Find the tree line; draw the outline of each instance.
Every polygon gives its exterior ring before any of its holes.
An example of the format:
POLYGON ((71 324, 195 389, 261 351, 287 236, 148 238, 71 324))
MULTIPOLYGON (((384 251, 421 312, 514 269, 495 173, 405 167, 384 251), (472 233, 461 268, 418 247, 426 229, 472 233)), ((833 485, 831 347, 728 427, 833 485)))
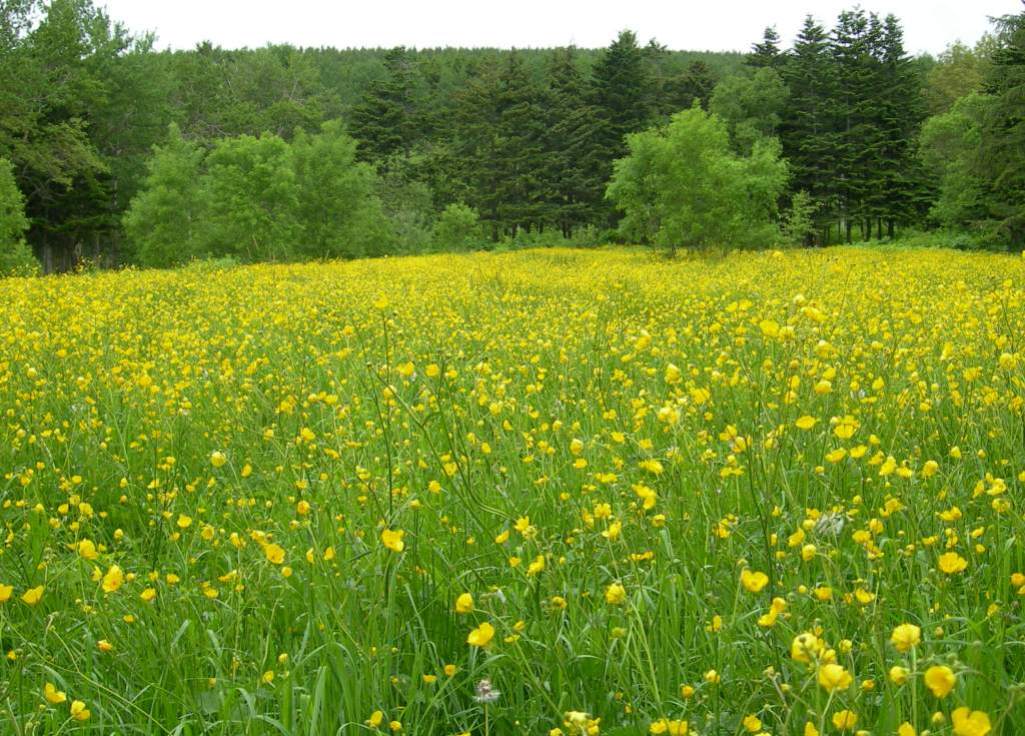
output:
POLYGON ((993 33, 972 49, 955 44, 937 58, 909 56, 898 19, 855 10, 842 12, 829 30, 809 16, 786 50, 773 28, 747 54, 676 52, 624 30, 606 49, 500 50, 489 49, 369 50, 301 49, 285 46, 233 51, 203 44, 190 51, 156 52, 152 36, 134 37, 89 0, 8 0, 0 9, 0 266, 41 262, 47 271, 68 268, 80 261, 168 265, 204 255, 252 260, 369 255, 499 243, 646 241, 675 246, 761 244, 780 239, 811 245, 894 236, 905 228, 943 228, 970 246, 1019 247, 1025 239, 1020 97, 1025 46, 1023 14, 997 20, 993 33))

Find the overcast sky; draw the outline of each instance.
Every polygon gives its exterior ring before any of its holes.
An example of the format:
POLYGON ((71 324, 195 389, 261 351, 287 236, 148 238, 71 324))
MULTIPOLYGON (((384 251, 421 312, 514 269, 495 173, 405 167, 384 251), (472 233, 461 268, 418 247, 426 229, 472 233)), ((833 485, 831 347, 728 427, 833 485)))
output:
MULTIPOLYGON (((288 43, 299 46, 386 47, 401 45, 417 47, 452 46, 547 47, 574 44, 581 47, 606 46, 620 29, 633 28, 644 42, 653 37, 673 49, 704 50, 746 50, 767 25, 775 25, 788 45, 809 10, 828 26, 840 11, 855 3, 821 0, 536 0, 491 2, 486 0, 179 0, 97 0, 97 5, 106 5, 112 17, 134 31, 156 31, 159 48, 189 48, 206 39, 225 47, 256 47, 271 43, 288 43)), ((892 12, 903 20, 908 51, 937 53, 954 39, 974 43, 989 27, 987 17, 1021 12, 1021 0, 863 0, 863 8, 883 14, 892 12)))

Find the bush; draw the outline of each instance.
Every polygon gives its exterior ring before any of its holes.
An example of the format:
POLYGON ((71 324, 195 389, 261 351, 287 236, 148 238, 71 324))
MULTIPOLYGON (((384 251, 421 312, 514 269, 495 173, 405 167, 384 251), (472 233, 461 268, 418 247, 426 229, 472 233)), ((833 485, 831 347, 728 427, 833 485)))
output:
POLYGON ((607 196, 625 213, 620 228, 624 237, 665 247, 672 251, 679 247, 734 247, 767 246, 777 241, 779 232, 773 223, 778 199, 787 182, 787 166, 780 156, 779 143, 774 139, 764 138, 754 141, 750 157, 732 154, 726 126, 719 118, 696 107, 674 115, 667 127, 627 136, 629 155, 616 161, 607 196))
POLYGON ((24 209, 24 199, 15 180, 11 163, 7 159, 0 158, 0 276, 13 275, 30 275, 38 272, 39 265, 23 237, 29 226, 24 209))
POLYGON ((123 221, 126 234, 133 247, 136 261, 143 266, 166 267, 182 264, 197 256, 207 247, 204 230, 207 224, 206 202, 200 176, 205 153, 198 145, 184 140, 178 127, 172 124, 167 144, 154 148, 153 155, 147 163, 147 173, 140 191, 132 200, 123 221))
POLYGON ((434 227, 432 240, 437 249, 467 249, 480 246, 483 240, 483 233, 480 223, 478 212, 474 209, 462 203, 454 203, 448 205, 439 215, 434 227))

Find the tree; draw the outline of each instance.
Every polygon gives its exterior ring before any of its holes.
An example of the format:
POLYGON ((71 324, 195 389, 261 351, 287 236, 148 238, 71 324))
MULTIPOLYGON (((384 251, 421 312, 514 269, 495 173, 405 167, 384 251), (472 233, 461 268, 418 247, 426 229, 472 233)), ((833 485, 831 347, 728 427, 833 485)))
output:
POLYGON ((786 186, 787 167, 779 155, 779 145, 774 139, 762 138, 755 142, 750 157, 732 153, 726 123, 696 106, 673 116, 669 126, 628 136, 629 156, 616 161, 607 196, 625 213, 620 228, 624 237, 647 242, 673 250, 677 247, 742 247, 772 244, 779 236, 773 221, 777 211, 777 201, 786 186))
POLYGON ((291 147, 277 135, 265 134, 257 138, 247 135, 220 140, 207 156, 207 173, 203 180, 204 196, 208 198, 209 245, 212 255, 231 255, 249 261, 287 260, 293 256, 303 230, 297 217, 299 194, 291 147))
POLYGON ((764 29, 762 41, 753 45, 752 50, 745 59, 745 63, 749 66, 757 68, 778 68, 782 63, 784 58, 779 49, 779 35, 774 27, 768 27, 764 29))
POLYGON ((0 276, 32 273, 38 268, 38 264, 24 240, 24 235, 29 226, 24 210, 24 199, 16 183, 10 162, 0 157, 0 276))
POLYGON ((951 43, 939 56, 935 64, 928 72, 925 82, 925 91, 926 103, 930 113, 934 115, 946 112, 952 108, 958 100, 974 92, 981 91, 988 69, 988 61, 994 49, 995 38, 987 33, 973 48, 959 42, 951 43))
MULTIPOLYGON (((597 112, 596 127, 594 134, 595 150, 601 164, 601 178, 607 181, 611 174, 613 161, 627 152, 626 135, 644 129, 651 120, 650 102, 652 82, 649 63, 650 55, 638 46, 635 33, 623 30, 611 45, 601 53, 592 70, 592 103, 597 112)), ((614 212, 606 212, 609 224, 614 226, 614 212)))
POLYGON ((205 228, 208 203, 200 179, 205 152, 200 146, 184 139, 177 125, 171 124, 167 144, 154 148, 153 154, 146 166, 147 173, 140 191, 134 198, 124 216, 124 228, 137 262, 148 267, 167 267, 183 263, 202 254, 207 245, 205 228))
POLYGON ((465 249, 473 247, 481 242, 481 231, 478 213, 473 208, 461 203, 452 203, 441 212, 434 226, 432 240, 437 249, 465 249))
POLYGON ((775 136, 780 125, 787 104, 788 92, 780 74, 771 68, 759 68, 750 73, 744 73, 728 77, 717 85, 709 103, 709 110, 718 116, 726 123, 734 149, 740 153, 749 154, 757 140, 764 137, 775 136))
POLYGON ((923 125, 920 136, 920 155, 928 173, 938 182, 938 195, 930 211, 930 216, 941 225, 950 229, 984 230, 988 215, 986 180, 980 175, 979 156, 983 134, 983 127, 994 99, 978 92, 959 99, 951 109, 928 119, 923 125))
POLYGON ((541 174, 544 188, 544 221, 556 224, 564 237, 570 237, 574 230, 594 220, 602 205, 605 183, 603 164, 595 144, 596 120, 597 112, 588 100, 585 79, 577 63, 576 51, 572 48, 553 51, 547 70, 547 98, 543 157, 541 174))
MULTIPOLYGON (((288 247, 293 248, 296 255, 319 258, 377 255, 385 251, 389 238, 388 226, 376 191, 377 177, 371 165, 356 161, 357 144, 344 130, 340 122, 333 121, 323 124, 321 132, 313 136, 300 131, 292 145, 290 160, 294 170, 295 212, 282 212, 281 217, 287 219, 290 215, 297 224, 298 234, 289 228, 280 236, 294 238, 288 247)), ((287 198, 289 191, 289 180, 282 173, 273 175, 287 198)))
POLYGON ((1017 15, 1005 16, 997 21, 998 41, 985 82, 985 90, 993 99, 986 112, 979 152, 979 161, 986 183, 988 208, 995 235, 1008 245, 1017 248, 1025 244, 1025 11, 1017 15))
POLYGON ((690 108, 696 100, 707 111, 711 96, 719 80, 717 76, 706 63, 700 60, 696 60, 691 62, 683 72, 667 81, 663 86, 661 97, 662 101, 661 111, 670 115, 675 112, 690 108))
POLYGON ((385 58, 385 76, 370 83, 361 102, 352 109, 350 129, 354 137, 360 142, 359 156, 363 161, 382 162, 396 154, 409 155, 418 138, 419 128, 417 124, 414 94, 415 63, 404 47, 398 47, 389 51, 385 58))
POLYGON ((834 185, 839 175, 836 166, 835 150, 837 136, 833 118, 836 92, 836 70, 831 56, 827 32, 811 16, 807 16, 781 72, 789 92, 789 98, 779 130, 784 155, 791 168, 791 186, 794 191, 804 191, 816 204, 817 219, 829 222, 834 204, 834 185))

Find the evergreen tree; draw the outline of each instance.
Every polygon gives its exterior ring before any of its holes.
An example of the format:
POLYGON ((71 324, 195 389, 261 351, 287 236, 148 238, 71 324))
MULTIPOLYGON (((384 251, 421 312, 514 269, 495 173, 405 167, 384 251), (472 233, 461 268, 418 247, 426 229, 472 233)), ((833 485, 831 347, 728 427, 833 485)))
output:
POLYGON ((651 80, 649 63, 650 55, 638 46, 635 34, 631 31, 622 31, 617 38, 600 56, 592 71, 592 102, 598 113, 598 124, 595 134, 596 144, 607 163, 607 168, 611 172, 611 161, 623 155, 626 150, 625 135, 644 129, 650 120, 651 80))
POLYGON ((836 90, 835 69, 826 30, 808 15, 781 70, 790 95, 779 133, 784 155, 790 164, 791 174, 791 191, 808 193, 815 205, 818 223, 827 224, 833 213, 834 184, 838 176, 835 157, 836 137, 833 113, 836 90))
POLYGON ((752 50, 746 57, 745 62, 748 66, 759 68, 778 68, 784 60, 779 48, 779 35, 774 27, 765 27, 762 41, 753 45, 752 50))
POLYGON ((547 104, 545 145, 543 169, 545 196, 545 220, 556 224, 564 237, 570 237, 576 228, 593 222, 602 205, 605 184, 602 163, 595 145, 596 111, 588 100, 586 82, 577 62, 575 48, 554 50, 550 59, 547 76, 547 104))
POLYGON ((354 137, 360 142, 359 157, 363 160, 378 163, 396 154, 408 155, 416 142, 418 129, 414 96, 415 76, 415 64, 411 56, 403 46, 390 50, 385 58, 385 76, 369 85, 361 102, 352 109, 350 129, 354 137))
POLYGON ((987 199, 990 217, 994 224, 994 235, 1011 247, 1020 248, 1025 242, 1025 12, 1016 15, 1006 16, 998 20, 998 46, 993 56, 985 83, 985 89, 993 99, 984 123, 978 163, 987 187, 987 199))
POLYGON ((735 151, 746 155, 750 153, 757 139, 776 136, 784 112, 787 108, 788 91, 779 73, 767 66, 728 77, 716 86, 709 103, 709 110, 719 116, 726 124, 730 134, 731 144, 735 151))
POLYGON ((876 15, 867 15, 861 8, 841 13, 832 34, 831 49, 835 66, 836 84, 833 109, 834 145, 836 165, 836 210, 846 240, 851 241, 854 224, 863 225, 872 216, 868 201, 880 152, 881 143, 877 124, 878 52, 881 38, 881 29, 876 15))
POLYGON ((670 79, 663 85, 661 97, 662 105, 660 112, 670 114, 692 107, 695 101, 699 102, 702 108, 707 110, 711 96, 719 80, 715 74, 704 61, 697 60, 690 63, 683 72, 670 79))
MULTIPOLYGON (((885 224, 887 236, 893 237, 896 225, 920 220, 926 209, 927 193, 924 174, 915 147, 915 142, 925 116, 925 109, 921 78, 903 47, 903 31, 898 20, 892 15, 887 15, 883 22, 878 72, 878 88, 875 95, 879 146, 874 168, 874 185, 868 200, 869 212, 877 218, 877 233, 881 236, 885 224)), ((871 224, 864 229, 871 232, 871 224)))

